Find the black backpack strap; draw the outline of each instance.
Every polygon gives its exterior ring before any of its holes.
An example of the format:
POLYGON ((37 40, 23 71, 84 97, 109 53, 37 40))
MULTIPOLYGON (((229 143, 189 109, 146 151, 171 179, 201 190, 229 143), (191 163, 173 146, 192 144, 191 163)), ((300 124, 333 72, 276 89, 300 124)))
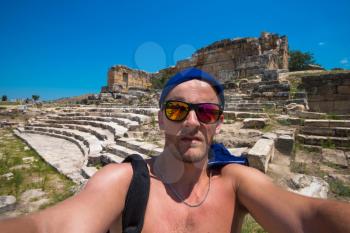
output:
POLYGON ((123 162, 131 162, 133 170, 133 174, 132 178, 125 201, 125 204, 122 216, 122 223, 123 233, 140 233, 142 229, 144 221, 144 217, 148 200, 150 187, 150 178, 148 168, 146 163, 140 155, 134 154, 127 157, 123 162))

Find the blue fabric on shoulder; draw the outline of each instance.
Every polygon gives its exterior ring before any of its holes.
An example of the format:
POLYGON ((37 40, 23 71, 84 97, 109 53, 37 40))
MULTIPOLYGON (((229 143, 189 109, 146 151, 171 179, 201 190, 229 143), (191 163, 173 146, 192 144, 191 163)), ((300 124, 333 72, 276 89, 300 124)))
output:
POLYGON ((244 156, 237 156, 233 155, 227 150, 223 144, 219 143, 213 143, 210 148, 210 152, 211 156, 208 162, 208 168, 217 168, 225 166, 227 164, 235 163, 247 166, 249 166, 249 164, 248 159, 244 156))

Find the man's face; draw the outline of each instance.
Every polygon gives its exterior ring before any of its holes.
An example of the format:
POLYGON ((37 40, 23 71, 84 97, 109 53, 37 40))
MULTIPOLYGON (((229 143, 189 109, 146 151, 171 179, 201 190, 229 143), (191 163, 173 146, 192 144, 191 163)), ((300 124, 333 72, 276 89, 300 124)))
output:
MULTIPOLYGON (((159 123, 160 129, 164 130, 165 134, 165 144, 166 150, 171 151, 176 158, 188 163, 198 162, 204 159, 207 159, 209 146, 211 145, 214 135, 220 131, 220 126, 223 120, 223 116, 221 116, 219 122, 212 124, 206 124, 199 121, 194 110, 191 110, 185 119, 180 122, 176 122, 168 120, 163 109, 158 113, 159 119, 159 123)), ((180 84, 173 89, 168 95, 165 100, 176 100, 194 104, 203 103, 214 103, 219 104, 219 100, 215 91, 208 83, 194 79, 180 84)))

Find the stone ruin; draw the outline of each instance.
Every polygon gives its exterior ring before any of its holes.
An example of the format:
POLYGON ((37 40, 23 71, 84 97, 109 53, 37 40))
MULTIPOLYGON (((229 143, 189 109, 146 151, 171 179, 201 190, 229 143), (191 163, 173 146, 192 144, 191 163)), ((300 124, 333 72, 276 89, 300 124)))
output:
POLYGON ((116 65, 116 66, 111 67, 108 72, 108 85, 103 87, 102 86, 101 92, 126 92, 130 89, 143 89, 143 90, 151 88, 151 84, 150 80, 151 74, 148 73, 143 71, 131 69, 125 66, 120 65, 116 65))
POLYGON ((336 73, 334 74, 328 74, 304 76, 302 79, 302 84, 306 91, 307 95, 308 103, 311 111, 318 112, 332 113, 337 114, 345 114, 350 113, 350 73, 336 73))
POLYGON ((241 79, 255 77, 264 77, 269 76, 271 72, 274 73, 288 70, 288 41, 286 36, 281 36, 274 34, 263 32, 259 38, 250 38, 228 39, 218 41, 208 46, 198 50, 188 59, 178 61, 175 66, 164 69, 156 73, 149 73, 142 71, 129 68, 121 65, 117 65, 110 68, 108 72, 108 85, 101 88, 102 95, 106 96, 106 93, 125 93, 132 89, 148 90, 151 86, 151 78, 159 78, 172 75, 181 70, 188 67, 197 67, 213 75, 224 84, 231 85, 241 79))
MULTIPOLYGON (((183 68, 200 57, 205 57, 202 61, 212 61, 216 55, 218 67, 231 59, 231 78, 239 80, 238 85, 225 89, 225 120, 220 134, 214 140, 222 143, 236 156, 247 156, 251 166, 273 177, 275 181, 290 190, 311 196, 326 198, 329 188, 326 182, 317 177, 295 174, 291 169, 292 163, 313 164, 322 160, 333 166, 329 167, 322 165, 320 169, 332 178, 350 180, 349 170, 350 154, 350 111, 346 103, 350 98, 348 71, 334 73, 315 71, 301 72, 286 72, 287 41, 285 37, 280 37, 270 34, 263 34, 261 38, 230 40, 218 42, 197 51, 191 59, 180 62, 174 67, 160 71, 157 75, 166 72, 171 73, 178 69, 183 68), (246 56, 239 59, 224 52, 226 47, 233 51, 245 51, 246 56), (307 148, 314 153, 315 161, 309 154, 295 152, 296 147, 307 148), (302 75, 298 88, 293 87, 294 78, 302 75), (332 168, 335 166, 345 169, 340 172, 332 168), (242 65, 244 61, 261 61, 256 63, 246 63, 242 65), (250 50, 248 44, 255 45, 250 50)), ((123 104, 120 99, 115 99, 116 105, 108 105, 59 107, 45 106, 41 109, 27 109, 33 116, 27 122, 14 126, 14 132, 40 154, 44 160, 78 184, 84 183, 103 165, 114 162, 119 163, 130 154, 137 153, 146 158, 157 156, 162 150, 164 139, 157 126, 158 112, 156 97, 152 95, 146 108, 143 103, 135 102, 135 105, 123 104)), ((110 70, 108 86, 102 90, 118 93, 126 91, 130 92, 134 88, 144 90, 149 87, 149 80, 152 76, 144 72, 135 71, 122 66, 116 66, 110 70), (134 77, 137 81, 131 81, 134 77)), ((210 62, 201 64, 200 68, 209 69, 223 81, 227 78, 217 67, 215 71, 210 62)))
MULTIPOLYGON (((286 36, 281 36, 274 34, 263 32, 259 38, 250 38, 228 39, 218 41, 206 47, 199 49, 193 54, 191 58, 183 60, 177 62, 175 67, 169 68, 176 72, 188 67, 197 67, 211 74, 223 83, 227 83, 234 82, 235 80, 254 76, 258 75, 262 76, 266 70, 288 70, 288 41, 286 36)), ((165 71, 160 71, 161 73, 165 71)))

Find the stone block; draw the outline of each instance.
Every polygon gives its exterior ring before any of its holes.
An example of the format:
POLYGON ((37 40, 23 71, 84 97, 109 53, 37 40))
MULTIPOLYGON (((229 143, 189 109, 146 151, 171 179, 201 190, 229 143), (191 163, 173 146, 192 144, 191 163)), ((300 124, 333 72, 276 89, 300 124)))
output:
POLYGON ((350 100, 339 100, 335 101, 333 112, 334 113, 342 114, 346 114, 350 113, 350 100))
POLYGON ((302 128, 301 128, 300 132, 304 134, 311 135, 328 136, 335 136, 335 132, 332 128, 324 127, 314 127, 306 126, 302 128))
POLYGON ((269 139, 275 141, 277 140, 277 134, 269 132, 264 134, 263 133, 262 138, 269 139))
POLYGON ((305 174, 297 174, 292 176, 288 183, 289 188, 293 191, 302 195, 311 197, 327 199, 328 192, 329 190, 329 186, 327 182, 318 177, 303 175, 305 174))
POLYGON ((88 167, 84 166, 81 170, 81 174, 84 178, 88 179, 92 177, 98 170, 96 167, 88 167))
POLYGON ((14 196, 8 195, 4 195, 6 196, 0 196, 0 213, 4 213, 5 212, 14 210, 16 205, 16 198, 14 196))
POLYGON ((348 160, 350 161, 350 151, 346 151, 344 152, 347 159, 348 160))
POLYGON ((334 112, 334 101, 325 101, 327 100, 317 101, 309 100, 308 102, 310 110, 312 111, 319 112, 334 112))
POLYGON ((350 127, 350 120, 329 120, 329 127, 350 127))
POLYGON ((344 151, 340 150, 323 148, 322 151, 322 158, 324 162, 328 162, 334 164, 343 168, 347 168, 348 166, 348 162, 346 157, 344 151))
POLYGON ((1 177, 6 178, 4 179, 9 180, 13 179, 14 174, 11 172, 4 174, 0 176, 1 177))
POLYGON ((260 129, 266 126, 266 125, 268 121, 268 119, 264 118, 247 118, 243 120, 243 128, 247 128, 260 129))
POLYGON ((298 117, 302 118, 311 119, 324 119, 327 115, 326 113, 312 112, 300 111, 296 111, 295 113, 298 117))
POLYGON ((338 86, 337 89, 338 94, 343 94, 350 95, 350 85, 345 85, 347 86, 338 86))
POLYGON ((235 120, 236 119, 236 115, 235 112, 231 111, 225 111, 224 114, 224 119, 227 120, 235 120))
POLYGON ((287 115, 283 115, 279 116, 275 118, 280 124, 285 125, 301 125, 303 124, 303 120, 299 118, 295 117, 291 117, 287 115))
POLYGON ((266 173, 268 168, 268 164, 273 156, 274 154, 274 141, 270 139, 259 139, 255 144, 251 150, 249 150, 248 155, 249 165, 260 170, 266 173))
POLYGON ((304 122, 304 126, 322 127, 329 127, 329 120, 316 120, 306 119, 304 122))
POLYGON ((22 159, 23 163, 28 164, 30 164, 34 162, 35 160, 35 158, 33 157, 25 157, 23 158, 22 159))
POLYGON ((241 156, 243 154, 247 153, 249 149, 247 148, 249 147, 241 147, 239 148, 228 148, 228 151, 232 154, 236 156, 241 156))
POLYGON ((276 149, 280 151, 282 153, 287 155, 291 155, 293 150, 294 142, 294 137, 293 137, 289 135, 281 135, 279 136, 278 136, 276 144, 276 149))

